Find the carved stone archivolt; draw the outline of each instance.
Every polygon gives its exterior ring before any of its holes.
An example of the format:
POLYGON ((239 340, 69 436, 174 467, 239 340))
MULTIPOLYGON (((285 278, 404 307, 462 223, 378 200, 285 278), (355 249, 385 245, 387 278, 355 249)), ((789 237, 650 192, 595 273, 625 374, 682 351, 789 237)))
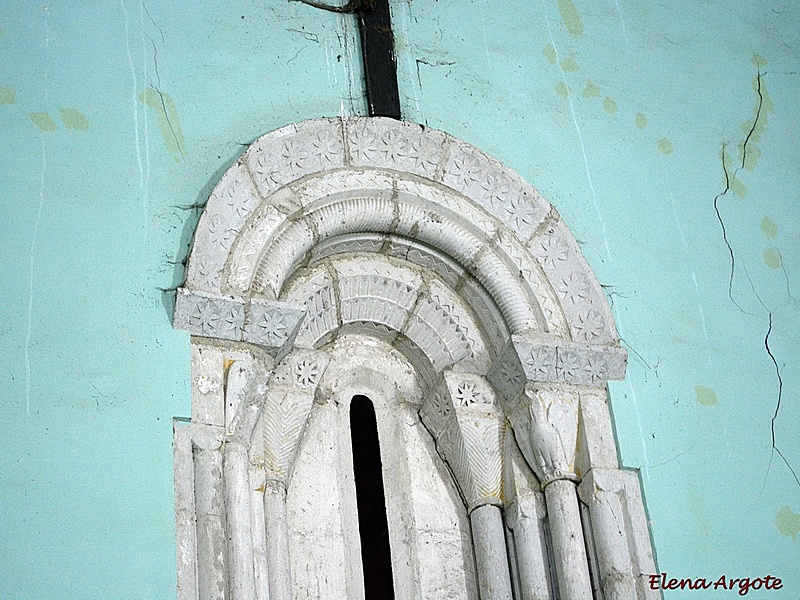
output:
POLYGON ((252 144, 222 178, 208 200, 195 233, 184 286, 177 293, 173 325, 190 333, 192 348, 192 419, 175 426, 176 513, 178 533, 179 599, 284 600, 325 596, 303 566, 305 545, 290 546, 293 470, 302 452, 307 486, 309 457, 317 450, 328 457, 338 500, 308 499, 307 510, 318 511, 327 559, 342 565, 325 583, 329 594, 358 599, 364 592, 348 532, 335 529, 349 522, 347 454, 336 454, 348 401, 334 394, 340 373, 354 393, 375 394, 379 430, 394 443, 381 446, 387 460, 404 474, 390 484, 405 500, 389 510, 397 568, 394 586, 410 598, 575 599, 651 597, 643 581, 654 567, 638 486, 617 464, 605 393, 606 381, 624 378, 626 358, 601 289, 558 213, 521 177, 481 151, 445 133, 380 117, 308 120, 269 133, 252 144), (427 485, 440 490, 457 489, 456 519, 428 528, 422 511, 430 496, 413 488, 427 485), (464 588, 437 586, 432 559, 423 558, 439 539, 444 549, 439 569, 458 574, 464 588), (375 369, 400 369, 405 360, 414 382, 403 391, 375 369), (408 465, 426 462, 425 443, 439 462, 423 475, 408 465), (472 550, 462 555, 457 539, 469 536, 472 550), (367 347, 374 353, 374 365, 363 364, 367 347), (378 340, 358 351, 358 340, 378 340), (334 504, 343 515, 330 520, 334 504), (315 422, 313 440, 305 432, 315 422))

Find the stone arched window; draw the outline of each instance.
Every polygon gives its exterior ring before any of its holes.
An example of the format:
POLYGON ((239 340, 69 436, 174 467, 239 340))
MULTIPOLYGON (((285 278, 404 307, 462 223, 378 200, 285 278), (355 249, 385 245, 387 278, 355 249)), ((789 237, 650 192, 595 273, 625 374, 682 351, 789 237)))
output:
POLYGON ((645 576, 655 570, 637 477, 619 468, 606 398, 605 381, 624 377, 626 358, 600 287, 559 215, 528 183, 494 159, 445 133, 386 118, 352 118, 303 121, 262 136, 224 175, 208 201, 196 231, 185 285, 178 291, 173 325, 192 334, 192 414, 190 422, 175 421, 175 458, 179 599, 356 599, 364 597, 348 412, 352 397, 367 396, 374 405, 380 443, 395 595, 398 599, 629 599, 651 597, 645 576))

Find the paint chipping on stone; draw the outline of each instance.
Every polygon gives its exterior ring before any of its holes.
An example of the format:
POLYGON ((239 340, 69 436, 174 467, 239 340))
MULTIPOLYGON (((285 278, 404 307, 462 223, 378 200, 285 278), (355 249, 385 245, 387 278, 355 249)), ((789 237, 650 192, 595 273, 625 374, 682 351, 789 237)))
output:
POLYGON ((567 58, 561 61, 560 66, 563 71, 573 73, 578 71, 579 67, 576 61, 572 58, 567 58))
POLYGON ((177 111, 173 99, 167 94, 159 91, 149 86, 139 95, 139 100, 155 111, 158 118, 159 128, 166 147, 177 163, 186 153, 185 142, 181 129, 177 111))
POLYGON ((762 219, 760 226, 761 229, 767 239, 775 239, 778 235, 778 225, 769 218, 765 216, 762 219))

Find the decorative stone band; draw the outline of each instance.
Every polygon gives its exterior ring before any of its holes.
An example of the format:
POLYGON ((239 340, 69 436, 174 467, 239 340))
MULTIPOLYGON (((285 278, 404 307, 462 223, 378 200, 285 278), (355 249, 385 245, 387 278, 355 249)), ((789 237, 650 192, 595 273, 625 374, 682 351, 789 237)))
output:
POLYGON ((305 308, 285 303, 255 298, 243 298, 210 292, 202 292, 179 287, 177 293, 173 324, 176 329, 182 329, 198 336, 227 340, 250 342, 263 347, 271 355, 279 359, 289 351, 299 330, 306 312, 305 308))
POLYGON ((526 382, 553 382, 581 385, 604 386, 607 380, 624 380, 628 353, 622 348, 615 346, 599 346, 570 342, 547 336, 515 335, 491 368, 487 376, 497 392, 508 399, 513 399, 522 389, 526 382))
POLYGON ((421 420, 435 438, 437 451, 445 462, 449 465, 469 511, 486 504, 502 506, 504 501, 502 473, 502 456, 507 425, 505 418, 496 403, 491 387, 485 379, 477 375, 446 370, 441 373, 420 410, 421 420))

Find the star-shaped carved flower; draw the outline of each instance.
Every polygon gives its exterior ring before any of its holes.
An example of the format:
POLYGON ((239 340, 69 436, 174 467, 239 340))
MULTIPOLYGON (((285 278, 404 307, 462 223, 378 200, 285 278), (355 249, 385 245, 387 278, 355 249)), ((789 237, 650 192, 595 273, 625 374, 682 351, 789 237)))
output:
POLYGON ((228 208, 229 212, 239 220, 243 219, 250 214, 254 205, 254 200, 251 194, 246 193, 239 193, 243 186, 239 180, 234 180, 228 189, 225 195, 225 202, 228 208))
POLYGON ((509 388, 515 389, 521 385, 522 381, 522 374, 512 361, 506 361, 501 365, 499 370, 501 376, 508 384, 509 388))
POLYGON ((556 268, 557 264, 566 261, 569 255, 569 248, 567 244, 563 239, 555 237, 548 237, 539 244, 541 250, 540 253, 542 264, 551 269, 556 268))
POLYGON ((317 382, 319 377, 320 371, 318 364, 312 361, 306 359, 302 359, 294 366, 294 373, 297 383, 303 387, 307 387, 315 385, 317 382))
POLYGON ((334 158, 340 153, 339 144, 339 140, 328 131, 324 131, 319 133, 311 142, 312 149, 309 154, 313 158, 315 163, 323 167, 331 165, 335 162, 334 158))
POLYGON ((217 214, 210 219, 208 229, 210 240, 213 244, 226 248, 234 238, 236 232, 221 215, 217 214))
POLYGON ((603 332, 605 328, 605 321, 602 315, 598 312, 594 310, 590 310, 584 314, 579 315, 573 326, 576 337, 588 342, 600 336, 603 332))
POLYGON ((534 205, 528 199, 523 196, 512 196, 506 204, 506 211, 509 215, 514 227, 519 230, 526 226, 532 226, 536 210, 534 205))
POLYGON ((388 130, 381 138, 381 144, 379 152, 382 156, 383 160, 393 165, 397 165, 402 160, 407 157, 406 148, 403 137, 399 132, 392 130, 388 130))
POLYGON ((535 379, 543 379, 547 380, 553 368, 554 354, 549 348, 532 348, 526 361, 531 376, 535 379))
POLYGON ((269 344, 277 346, 285 341, 288 334, 288 327, 285 320, 285 316, 278 311, 265 311, 257 320, 255 324, 261 335, 262 339, 266 338, 269 344))
POLYGON ((580 358, 577 352, 570 350, 562 350, 557 353, 556 373, 560 380, 568 382, 575 379, 580 369, 580 358))
POLYGON ((559 292, 564 300, 575 304, 588 297, 588 283, 583 275, 576 273, 572 273, 563 279, 559 288, 559 292))
POLYGON ((284 141, 280 155, 283 161, 283 166, 286 168, 295 176, 302 174, 307 168, 312 151, 309 150, 307 145, 296 140, 291 139, 284 141))
POLYGON ((469 187, 480 182, 482 166, 480 161, 474 156, 469 154, 464 154, 454 158, 452 172, 448 178, 456 183, 458 186, 469 187))
POLYGON ((606 379, 607 367, 605 358, 602 356, 596 355, 598 356, 590 356, 587 361, 586 374, 592 382, 598 382, 606 379))
POLYGON ((210 299, 201 299, 196 304, 189 317, 189 324, 194 328, 199 329, 201 333, 208 334, 213 333, 217 328, 221 317, 218 307, 210 299))
POLYGON ((476 385, 474 383, 464 382, 456 386, 455 397, 461 407, 466 407, 478 403, 484 403, 483 397, 480 391, 476 389, 476 385))

